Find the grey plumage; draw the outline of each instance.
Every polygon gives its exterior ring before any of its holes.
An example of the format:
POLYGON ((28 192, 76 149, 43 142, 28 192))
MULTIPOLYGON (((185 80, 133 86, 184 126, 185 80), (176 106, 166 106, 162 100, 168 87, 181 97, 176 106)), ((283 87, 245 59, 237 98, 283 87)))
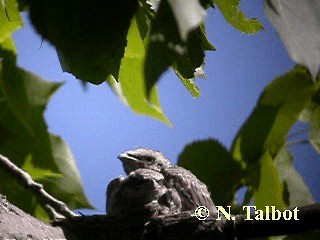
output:
POLYGON ((127 212, 133 212, 144 217, 153 217, 167 214, 178 213, 183 211, 194 210, 199 206, 206 206, 212 212, 216 212, 216 208, 211 199, 206 185, 199 180, 189 171, 181 167, 171 166, 169 160, 165 158, 163 154, 159 151, 155 151, 150 149, 139 148, 134 150, 126 151, 117 157, 122 161, 125 172, 129 175, 127 179, 122 176, 114 180, 109 184, 107 194, 107 212, 109 215, 120 216, 127 212))
POLYGON ((107 215, 123 219, 130 218, 140 218, 145 219, 177 212, 177 209, 180 209, 181 204, 177 201, 173 199, 176 195, 175 191, 167 189, 163 184, 164 179, 163 175, 155 171, 148 169, 138 169, 131 172, 126 179, 122 176, 120 176, 109 183, 107 191, 107 215))

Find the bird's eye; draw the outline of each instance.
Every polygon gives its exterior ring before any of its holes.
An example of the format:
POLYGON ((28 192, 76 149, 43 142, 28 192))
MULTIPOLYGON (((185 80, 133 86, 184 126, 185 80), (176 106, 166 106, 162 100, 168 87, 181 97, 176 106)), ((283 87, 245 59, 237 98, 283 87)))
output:
POLYGON ((145 156, 145 161, 149 163, 151 163, 153 160, 153 158, 148 156, 146 158, 145 156))

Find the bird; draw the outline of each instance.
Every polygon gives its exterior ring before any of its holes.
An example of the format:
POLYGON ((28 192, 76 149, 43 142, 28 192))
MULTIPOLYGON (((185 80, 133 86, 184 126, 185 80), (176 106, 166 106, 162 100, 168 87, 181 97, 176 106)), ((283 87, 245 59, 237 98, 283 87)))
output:
POLYGON ((127 178, 121 175, 110 182, 107 189, 107 200, 106 211, 108 216, 114 217, 120 219, 130 219, 134 218, 140 220, 144 220, 178 212, 181 205, 177 192, 172 189, 168 189, 163 185, 164 177, 162 174, 153 170, 144 168, 140 168, 130 172, 127 178))
POLYGON ((160 174, 163 176, 162 184, 173 194, 168 194, 170 197, 169 201, 173 204, 178 203, 174 210, 177 212, 190 211, 190 210, 195 211, 196 208, 200 206, 204 206, 212 213, 216 213, 217 210, 210 196, 207 186, 198 179, 194 174, 182 167, 176 166, 171 166, 170 162, 160 151, 144 148, 137 148, 137 149, 126 151, 118 156, 118 159, 122 162, 124 170, 128 175, 140 169, 147 169, 160 174))

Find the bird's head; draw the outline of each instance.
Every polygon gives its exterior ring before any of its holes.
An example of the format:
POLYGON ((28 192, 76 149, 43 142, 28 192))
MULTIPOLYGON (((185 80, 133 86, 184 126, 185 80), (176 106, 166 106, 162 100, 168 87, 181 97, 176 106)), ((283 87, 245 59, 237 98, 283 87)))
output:
POLYGON ((139 149, 131 150, 127 151, 119 155, 118 158, 122 161, 125 172, 128 174, 133 171, 139 169, 144 168, 153 170, 159 172, 163 169, 170 167, 170 163, 168 159, 166 159, 160 151, 157 151, 149 149, 141 148, 137 148, 139 149))

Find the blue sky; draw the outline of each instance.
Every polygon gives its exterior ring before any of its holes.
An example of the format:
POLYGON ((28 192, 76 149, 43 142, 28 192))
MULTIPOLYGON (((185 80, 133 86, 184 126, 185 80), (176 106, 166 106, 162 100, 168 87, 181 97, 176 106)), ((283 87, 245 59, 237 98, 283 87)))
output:
MULTIPOLYGON (((163 110, 175 127, 171 128, 156 120, 133 113, 128 107, 122 104, 105 83, 98 86, 90 85, 86 91, 72 75, 62 72, 55 50, 46 42, 41 43, 41 39, 34 31, 28 22, 27 15, 24 15, 26 20, 25 27, 14 34, 14 38, 18 49, 18 64, 48 80, 65 81, 64 85, 53 97, 47 109, 46 114, 49 130, 54 133, 62 136, 69 145, 75 157, 83 180, 85 191, 98 212, 103 213, 105 208, 105 192, 108 182, 113 178, 123 173, 122 166, 116 156, 123 151, 137 147, 146 147, 160 150, 174 163, 186 144, 196 140, 212 138, 217 139, 229 148, 234 137, 243 123, 249 116, 265 86, 276 77, 288 71, 294 66, 280 40, 272 26, 267 20, 263 12, 263 1, 243 0, 240 8, 250 17, 257 17, 263 24, 265 29, 252 36, 241 33, 226 22, 218 10, 210 10, 206 19, 208 36, 218 51, 207 53, 206 66, 207 80, 200 79, 196 81, 201 90, 201 95, 198 99, 194 99, 171 71, 166 72, 161 78, 159 85, 159 92, 163 110)), ((320 173, 319 155, 309 146, 298 146, 293 148, 296 158, 295 164, 309 186, 317 201, 320 201, 319 182, 318 177, 320 173)))

